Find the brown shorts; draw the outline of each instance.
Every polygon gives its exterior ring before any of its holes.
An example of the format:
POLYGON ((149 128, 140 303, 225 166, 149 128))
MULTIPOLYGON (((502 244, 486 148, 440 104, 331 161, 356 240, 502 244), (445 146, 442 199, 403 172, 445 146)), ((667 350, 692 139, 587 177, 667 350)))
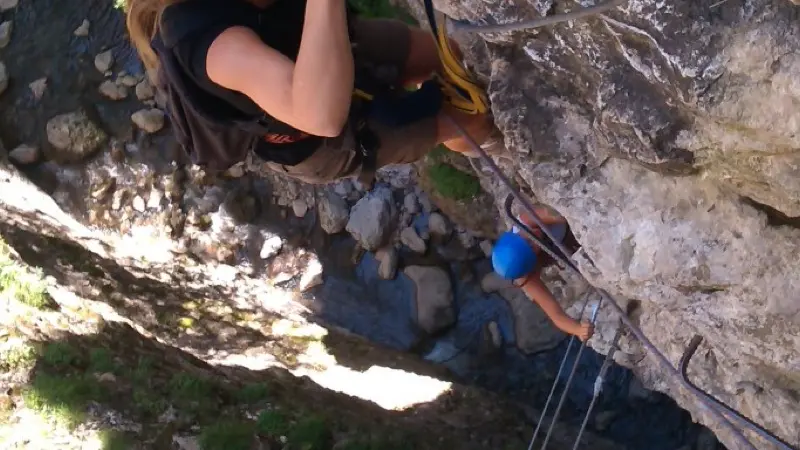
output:
MULTIPOLYGON (((246 164, 250 170, 257 172, 268 170, 284 174, 308 183, 323 184, 342 178, 358 175, 361 167, 353 162, 356 155, 356 144, 349 124, 341 136, 326 139, 320 148, 308 158, 299 164, 290 166, 260 161, 256 156, 250 155, 246 164)), ((409 53, 410 35, 408 26, 398 20, 384 19, 357 19, 353 25, 357 46, 355 59, 363 58, 366 62, 383 69, 381 72, 402 74, 409 53)), ((380 140, 380 146, 377 153, 377 167, 414 162, 434 148, 437 143, 437 122, 435 116, 401 127, 393 128, 371 121, 367 124, 380 140)))

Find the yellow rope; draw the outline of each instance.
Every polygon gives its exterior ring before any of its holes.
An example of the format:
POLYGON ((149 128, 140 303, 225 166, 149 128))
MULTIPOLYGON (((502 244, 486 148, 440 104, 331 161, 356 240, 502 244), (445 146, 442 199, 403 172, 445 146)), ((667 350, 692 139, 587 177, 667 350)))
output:
POLYGON ((431 26, 431 31, 437 44, 437 48, 444 72, 444 76, 438 76, 444 94, 448 103, 459 110, 471 114, 484 114, 488 112, 488 101, 484 91, 456 57, 446 33, 446 17, 443 18, 438 35, 431 26))

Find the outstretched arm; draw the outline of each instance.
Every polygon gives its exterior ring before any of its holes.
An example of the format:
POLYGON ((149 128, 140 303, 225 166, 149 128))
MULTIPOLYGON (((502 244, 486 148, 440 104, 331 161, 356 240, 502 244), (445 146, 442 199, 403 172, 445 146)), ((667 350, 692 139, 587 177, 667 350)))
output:
POLYGON ((589 339, 593 332, 593 327, 589 321, 580 322, 567 315, 548 289, 538 276, 532 275, 522 284, 522 289, 529 298, 540 306, 554 324, 558 328, 566 333, 574 335, 585 341, 589 339))

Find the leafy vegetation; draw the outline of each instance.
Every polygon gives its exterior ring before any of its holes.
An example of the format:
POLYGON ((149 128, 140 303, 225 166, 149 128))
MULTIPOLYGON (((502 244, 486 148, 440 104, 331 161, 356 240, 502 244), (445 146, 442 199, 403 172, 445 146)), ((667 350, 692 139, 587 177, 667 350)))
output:
POLYGON ((472 198, 478 195, 481 190, 479 179, 473 175, 464 172, 446 163, 438 162, 428 167, 427 174, 433 185, 433 188, 444 197, 456 200, 464 200, 472 198))
POLYGON ((41 270, 34 270, 21 265, 12 258, 8 246, 0 239, 0 296, 13 298, 22 303, 38 309, 46 309, 52 307, 53 303, 47 291, 47 287, 44 281, 41 270))

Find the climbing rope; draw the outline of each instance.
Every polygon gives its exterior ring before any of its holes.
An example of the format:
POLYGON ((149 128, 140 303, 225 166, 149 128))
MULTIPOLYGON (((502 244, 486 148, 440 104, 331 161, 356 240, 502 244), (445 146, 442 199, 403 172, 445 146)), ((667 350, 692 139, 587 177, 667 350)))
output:
POLYGON ((584 280, 616 311, 620 318, 637 340, 639 340, 648 353, 661 367, 684 387, 688 392, 692 393, 699 406, 710 414, 745 450, 757 450, 746 438, 719 410, 714 403, 699 395, 681 378, 680 374, 667 358, 647 337, 638 326, 631 321, 617 302, 605 291, 592 285, 577 267, 570 257, 569 253, 563 245, 540 219, 530 201, 519 192, 491 158, 457 121, 445 114, 445 119, 458 131, 460 135, 479 155, 501 182, 522 205, 529 214, 535 223, 557 248, 560 254, 552 250, 540 239, 533 236, 536 243, 550 256, 559 261, 584 280))
MULTIPOLYGON (((624 324, 620 321, 612 342, 611 347, 608 353, 605 357, 602 365, 595 380, 593 388, 593 396, 576 437, 572 450, 577 450, 591 414, 603 388, 603 384, 605 380, 605 376, 613 360, 614 355, 618 349, 620 339, 624 330, 624 324)), ((630 315, 630 310, 627 314, 630 315)))

